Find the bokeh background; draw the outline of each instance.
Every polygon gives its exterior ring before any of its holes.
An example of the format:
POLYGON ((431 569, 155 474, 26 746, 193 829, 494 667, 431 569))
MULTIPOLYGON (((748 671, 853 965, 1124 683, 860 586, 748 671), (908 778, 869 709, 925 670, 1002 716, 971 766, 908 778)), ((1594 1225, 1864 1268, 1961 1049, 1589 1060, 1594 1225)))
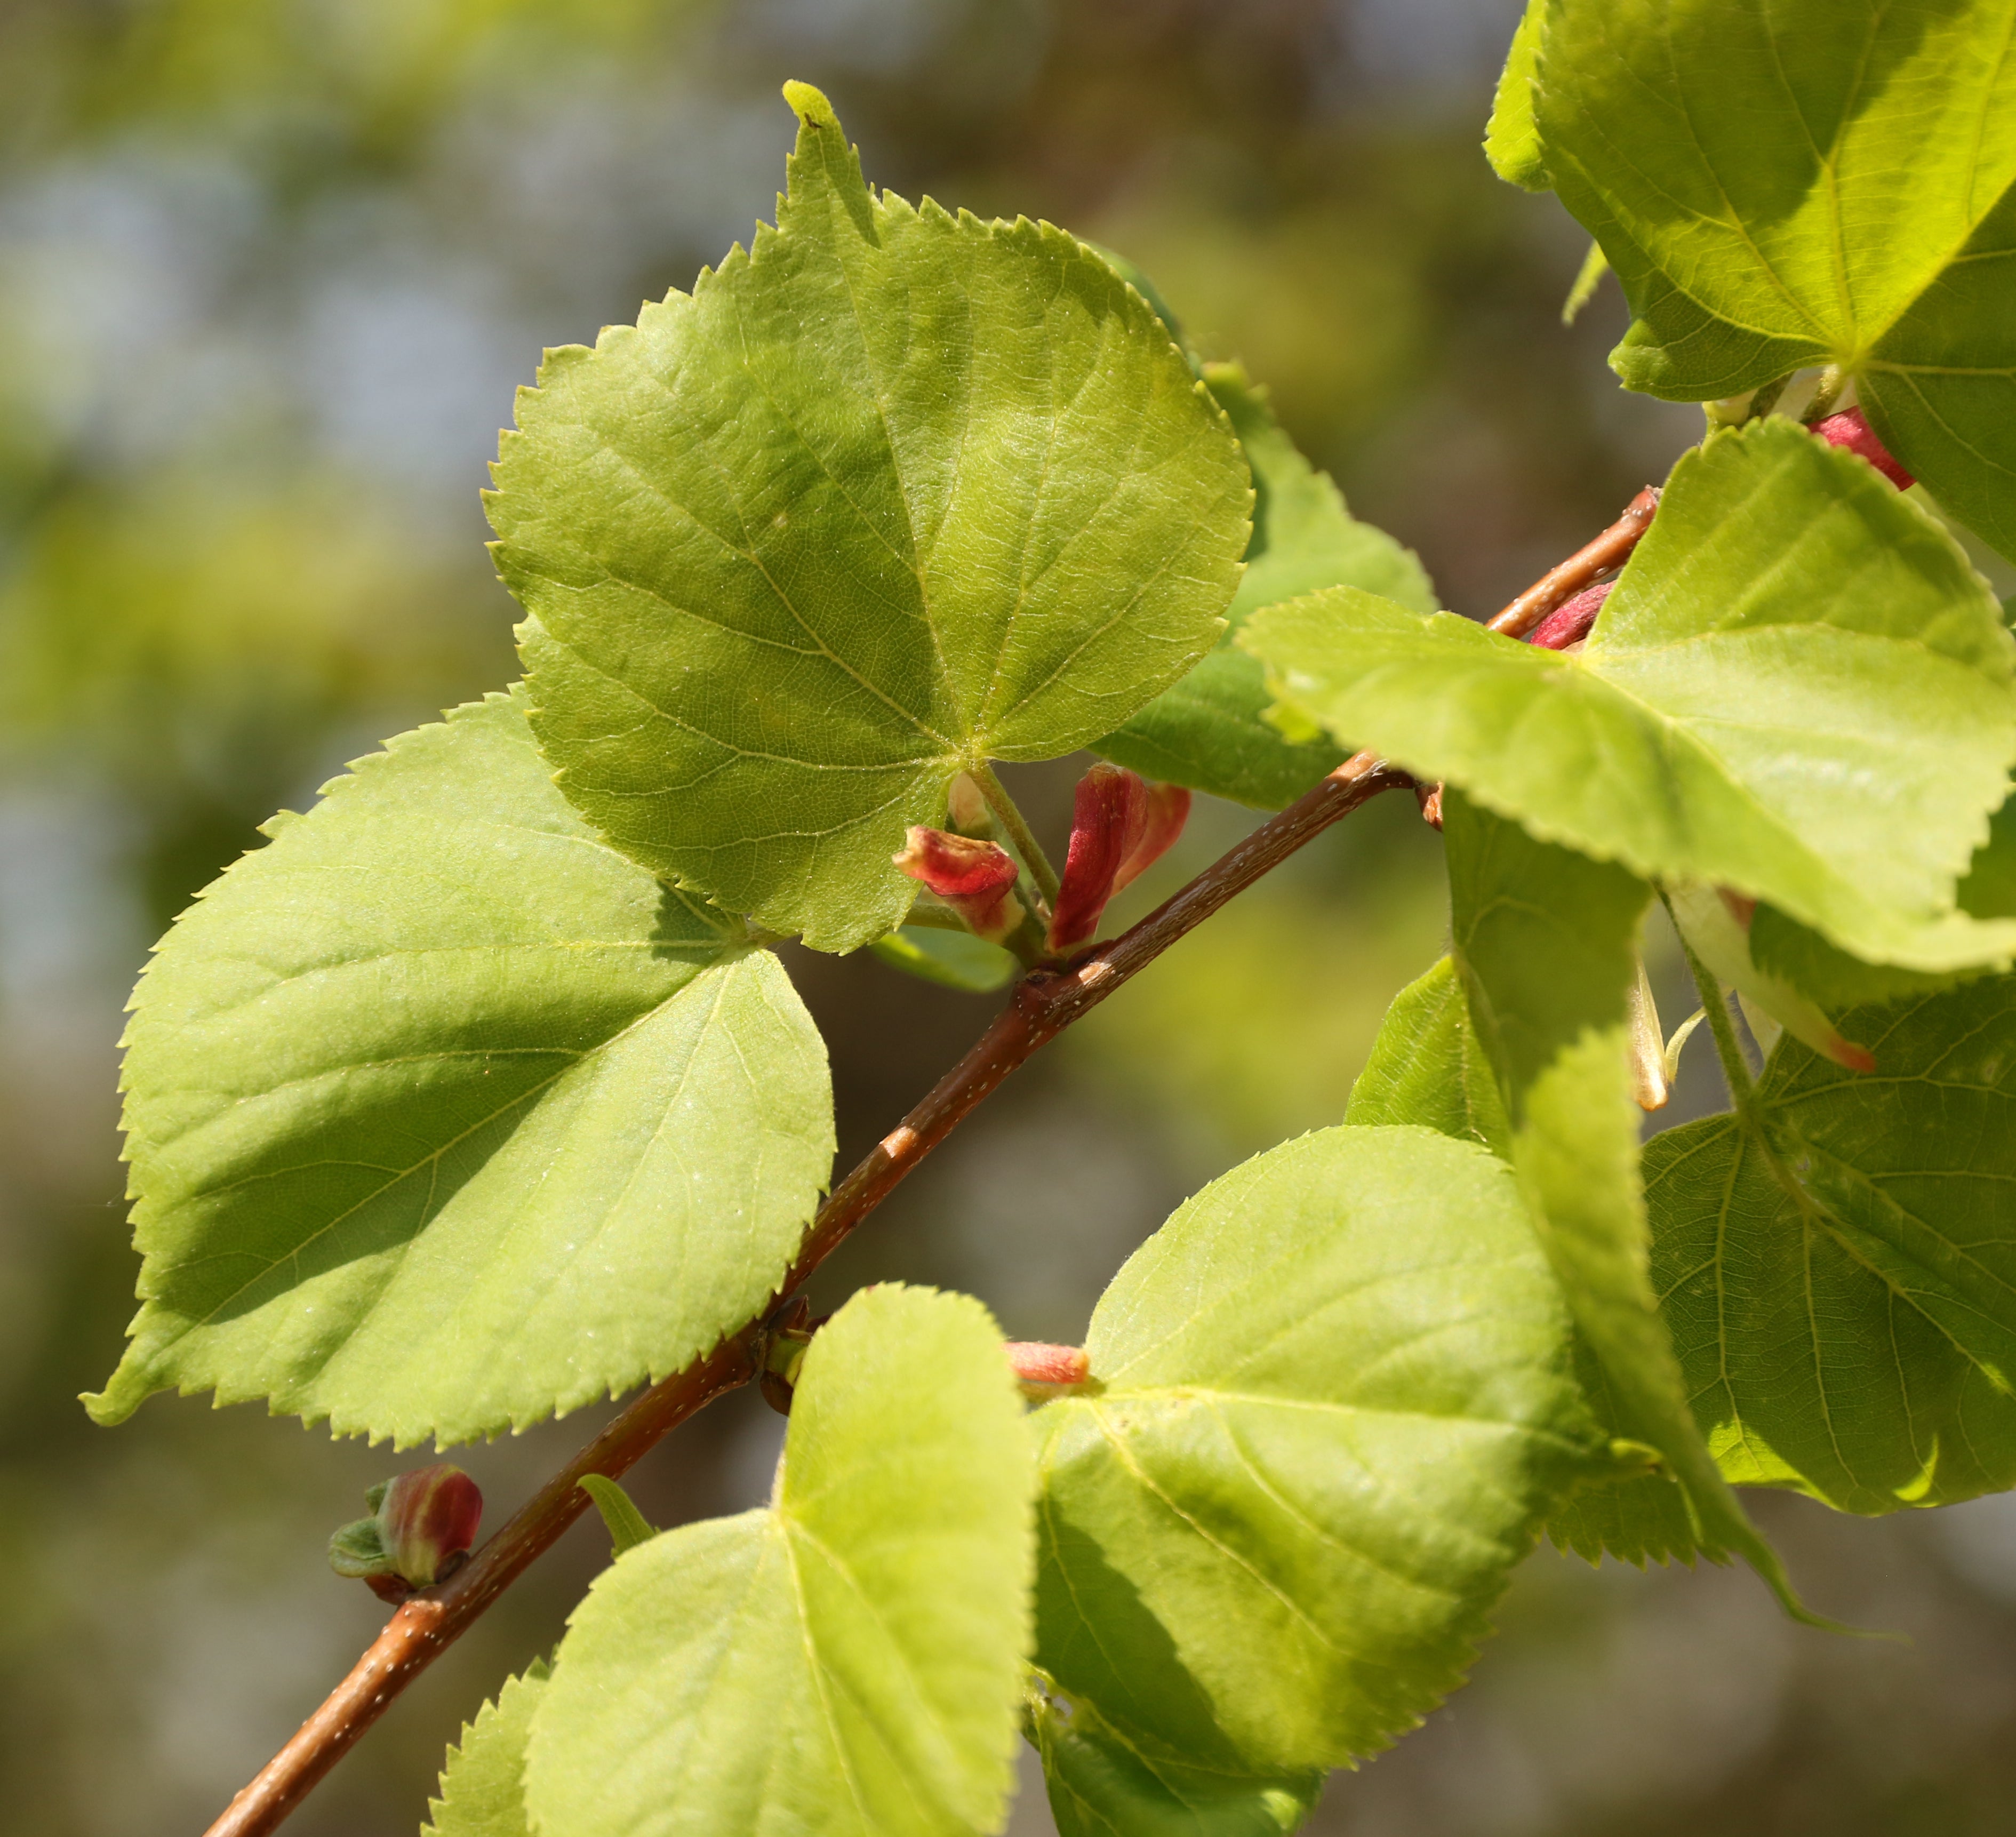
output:
MULTIPOLYGON (((195 891, 351 756, 510 677, 512 607, 487 566, 477 494, 498 430, 544 346, 585 339, 718 258, 770 207, 794 125, 777 87, 794 75, 828 88, 878 182, 986 213, 1046 216, 1125 253, 1155 277, 1208 355, 1242 357, 1358 510, 1419 548, 1450 606, 1483 616, 1662 473, 1698 418, 1618 392, 1601 362, 1624 317, 1613 287, 1569 330, 1557 311, 1584 244, 1558 206, 1498 185, 1477 143, 1517 0, 0 0, 0 1820, 22 1837, 169 1837, 199 1831, 351 1662, 383 1612, 325 1568, 323 1541, 395 1459, 257 1413, 161 1398, 116 1432, 93 1429, 74 1399, 110 1369, 132 1302, 113 1094, 121 1006, 148 945, 195 891)), ((1791 1627, 1744 1572, 1596 1569, 1543 1550, 1521 1572, 1473 1685, 1395 1752, 1334 1782, 1313 1828, 1343 1837, 2005 1833, 2016 1817, 2016 1514, 2001 1501, 1867 1524, 1770 1497, 1757 1507, 1817 1607, 1910 1643, 1844 1640, 1791 1627)), ((1077 1338, 1099 1288, 1176 1201, 1243 1156, 1338 1116, 1386 1001, 1440 952, 1446 920, 1436 840, 1398 800, 1333 830, 1019 1074, 820 1278, 828 1293, 891 1274, 975 1291, 1017 1335, 1077 1338)), ((592 1523, 579 1528, 392 1713, 294 1821, 303 1837, 415 1831, 445 1742, 505 1674, 549 1647, 607 1545, 592 1523)), ((801 951, 791 961, 833 1047, 845 1164, 887 1127, 985 1024, 990 1003, 801 951)), ((747 1394, 718 1405, 638 1470, 632 1489, 658 1523, 743 1507, 766 1492, 783 1425, 747 1394)), ((461 1453, 502 1516, 607 1412, 461 1453)), ((1213 805, 1121 917, 1144 909, 1254 819, 1213 805)), ((1018 774, 1028 806, 1060 840, 1075 765, 1018 774)), ((1695 1048, 1673 1117, 1719 1101, 1715 1073, 1695 1048)), ((1034 1790, 1016 1810, 1015 1837, 1051 1828, 1034 1790)), ((1669 1021, 1690 1008, 1664 958, 1669 1021)))

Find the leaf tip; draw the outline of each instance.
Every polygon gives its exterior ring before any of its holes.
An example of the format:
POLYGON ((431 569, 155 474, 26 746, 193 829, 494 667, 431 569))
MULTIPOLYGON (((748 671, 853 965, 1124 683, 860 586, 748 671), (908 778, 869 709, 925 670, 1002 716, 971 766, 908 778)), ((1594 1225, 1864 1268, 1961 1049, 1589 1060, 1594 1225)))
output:
POLYGON ((807 128, 816 131, 830 128, 839 131, 840 124, 836 113, 826 95, 815 86, 797 80, 787 80, 782 87, 783 95, 801 124, 807 128))

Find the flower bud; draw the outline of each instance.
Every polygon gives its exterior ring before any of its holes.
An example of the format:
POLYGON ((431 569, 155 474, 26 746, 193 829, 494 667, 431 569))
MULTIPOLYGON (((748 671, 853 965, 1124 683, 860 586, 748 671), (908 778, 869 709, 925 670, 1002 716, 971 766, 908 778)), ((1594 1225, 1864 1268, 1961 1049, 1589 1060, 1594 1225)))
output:
POLYGON ((966 836, 987 836, 992 829, 992 816, 980 786, 970 773, 962 772, 955 776, 948 790, 949 820, 951 829, 966 836))
POLYGON ((1582 643, 1587 637, 1598 614, 1616 582, 1603 582, 1583 589, 1543 618, 1528 636, 1526 642, 1536 647, 1562 652, 1582 643))
POLYGON ((330 1538, 329 1564, 339 1576, 364 1579, 382 1598, 397 1601, 414 1590, 430 1587, 458 1568, 474 1543, 482 1512, 482 1495, 471 1477, 452 1464, 439 1464, 409 1471, 369 1488, 365 1499, 374 1515, 344 1525, 330 1538))
POLYGON ((895 866, 956 911, 971 931, 989 942, 999 942, 1021 921, 1024 909, 1012 893, 1020 872, 1013 858, 995 842, 963 837, 921 825, 909 828, 906 848, 891 858, 895 866))
POLYGON ((1039 1342, 1010 1342, 1005 1347, 1010 1363, 1028 1400, 1040 1402, 1083 1386, 1090 1379, 1089 1356, 1084 1348, 1039 1342))
POLYGON ((1053 953, 1067 952, 1093 937, 1110 899, 1157 859, 1179 838, 1189 814, 1192 794, 1182 787, 1147 782, 1130 771, 1100 762, 1089 770, 1077 787, 1072 829, 1057 906, 1049 930, 1047 946, 1053 953))
POLYGON ((1870 424, 1859 405, 1830 416, 1814 424, 1811 430, 1829 444, 1852 452, 1868 462, 1900 490, 1910 489, 1917 481, 1890 454, 1870 424))
POLYGON ((1715 977, 1734 988, 1745 1007, 1759 1008, 1794 1037, 1844 1068, 1864 1073, 1875 1070, 1875 1059, 1867 1049, 1843 1039, 1820 1008, 1787 983, 1759 969, 1751 956, 1748 935, 1757 902, 1727 889, 1695 884, 1669 888, 1666 891, 1676 924, 1687 946, 1715 977))

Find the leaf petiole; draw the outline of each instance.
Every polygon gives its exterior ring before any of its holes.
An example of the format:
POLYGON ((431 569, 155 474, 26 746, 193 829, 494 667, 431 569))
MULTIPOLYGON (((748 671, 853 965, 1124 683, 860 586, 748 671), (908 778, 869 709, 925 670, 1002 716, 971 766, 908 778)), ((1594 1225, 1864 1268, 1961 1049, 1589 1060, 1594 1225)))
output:
POLYGON ((967 769, 1006 837, 1010 845, 1033 879, 1046 908, 1053 908, 1060 888, 1058 877, 1021 812, 987 762, 977 761, 967 769))

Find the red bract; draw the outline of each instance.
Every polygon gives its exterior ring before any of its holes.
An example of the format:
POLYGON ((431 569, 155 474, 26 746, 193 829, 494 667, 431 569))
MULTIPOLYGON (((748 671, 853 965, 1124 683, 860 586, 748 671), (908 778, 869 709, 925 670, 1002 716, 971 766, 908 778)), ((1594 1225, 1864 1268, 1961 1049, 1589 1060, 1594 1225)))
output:
POLYGON ((1021 920, 1023 908, 1012 894, 1019 872, 1013 859, 997 845, 920 825, 910 827, 905 848, 891 858, 898 869, 953 908, 975 934, 991 942, 999 942, 1021 920))
POLYGON ((1539 647, 1562 651, 1586 639, 1601 607, 1616 583, 1607 581, 1583 589, 1544 618, 1529 635, 1527 642, 1539 647))
POLYGON ((1859 406, 1828 416, 1814 425, 1811 430, 1830 444, 1856 453, 1877 470, 1900 490, 1909 489, 1916 481, 1890 454, 1869 423, 1863 409, 1859 406))
POLYGON ((1147 782, 1132 772, 1101 762, 1091 768, 1077 786, 1072 830, 1057 906, 1049 929, 1047 945, 1053 953, 1067 951, 1092 938, 1110 899, 1160 857, 1180 835, 1190 810, 1191 793, 1179 787, 1147 782))

